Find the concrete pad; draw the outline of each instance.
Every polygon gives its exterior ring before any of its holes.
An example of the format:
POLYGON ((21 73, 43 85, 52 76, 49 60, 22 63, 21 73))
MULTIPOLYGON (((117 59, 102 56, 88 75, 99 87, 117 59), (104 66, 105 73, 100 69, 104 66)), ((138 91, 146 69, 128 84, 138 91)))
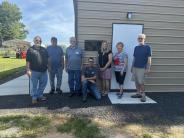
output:
POLYGON ((123 97, 120 99, 117 98, 116 92, 110 92, 108 95, 109 98, 112 104, 154 104, 158 102, 156 102, 147 96, 146 97, 146 102, 142 102, 141 103, 140 98, 131 98, 131 94, 132 95, 136 93, 132 93, 124 92, 124 93, 123 97))
MULTIPOLYGON (((22 75, 24 76, 19 77, 8 82, 1 85, 0 86, 0 96, 9 95, 14 95, 29 94, 29 77, 28 79, 27 75, 22 75)), ((64 93, 68 93, 69 92, 68 79, 68 75, 64 70, 63 72, 63 78, 61 88, 62 89, 64 93)), ((48 81, 47 86, 44 92, 45 93, 49 93, 50 89, 49 78, 48 81)))

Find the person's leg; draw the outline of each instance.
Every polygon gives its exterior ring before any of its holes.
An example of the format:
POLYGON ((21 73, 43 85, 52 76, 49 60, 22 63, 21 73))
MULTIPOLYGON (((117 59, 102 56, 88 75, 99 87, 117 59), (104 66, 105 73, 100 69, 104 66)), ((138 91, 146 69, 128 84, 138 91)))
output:
POLYGON ((68 70, 68 82, 71 94, 72 93, 74 93, 74 71, 72 70, 68 70))
POLYGON ((106 86, 106 80, 104 79, 102 79, 102 96, 105 96, 106 86))
POLYGON ((120 72, 119 79, 119 83, 120 91, 118 97, 120 100, 122 98, 123 94, 123 86, 126 74, 126 72, 123 72, 122 76, 120 72))
POLYGON ((79 94, 81 93, 81 71, 80 70, 76 70, 75 73, 75 92, 79 94))
POLYGON ((105 80, 105 94, 107 95, 110 89, 110 80, 105 80))
POLYGON ((43 93, 46 87, 48 78, 47 72, 41 72, 40 75, 39 83, 38 90, 38 98, 41 100, 47 100, 43 97, 43 93))
POLYGON ((49 73, 50 87, 51 87, 50 94, 53 94, 55 90, 55 71, 53 70, 52 69, 49 73))
MULTIPOLYGON (((119 85, 119 90, 120 88, 119 78, 120 72, 119 71, 115 71, 115 75, 116 81, 119 85)), ((115 93, 118 95, 121 93, 119 92, 115 93)))
POLYGON ((39 73, 38 72, 32 71, 31 78, 30 77, 31 81, 31 91, 32 103, 36 103, 38 96, 37 85, 38 87, 39 73))
POLYGON ((95 98, 96 100, 100 100, 101 99, 101 95, 99 90, 96 85, 97 84, 90 83, 89 85, 89 89, 92 94, 95 98))
POLYGON ((57 71, 56 75, 57 81, 56 90, 58 93, 62 93, 61 86, 62 82, 62 78, 63 70, 62 68, 58 68, 57 71))
POLYGON ((87 94, 88 82, 87 80, 83 81, 82 82, 82 88, 83 100, 82 98, 83 102, 86 102, 87 98, 87 94))
POLYGON ((139 74, 139 69, 137 68, 133 68, 134 78, 135 79, 134 82, 135 80, 136 91, 137 89, 136 94, 135 94, 130 97, 135 98, 141 98, 142 97, 140 91, 140 87, 139 74))
POLYGON ((145 69, 143 68, 139 68, 138 71, 137 77, 138 75, 137 79, 138 77, 139 88, 141 97, 140 101, 141 99, 141 102, 145 102, 146 101, 145 90, 144 85, 145 73, 145 69))

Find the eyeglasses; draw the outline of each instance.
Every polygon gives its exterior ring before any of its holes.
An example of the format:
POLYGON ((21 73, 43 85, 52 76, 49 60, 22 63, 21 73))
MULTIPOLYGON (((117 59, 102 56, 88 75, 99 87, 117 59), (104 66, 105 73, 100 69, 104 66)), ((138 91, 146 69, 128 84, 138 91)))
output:
POLYGON ((140 39, 145 39, 143 38, 137 38, 140 39))

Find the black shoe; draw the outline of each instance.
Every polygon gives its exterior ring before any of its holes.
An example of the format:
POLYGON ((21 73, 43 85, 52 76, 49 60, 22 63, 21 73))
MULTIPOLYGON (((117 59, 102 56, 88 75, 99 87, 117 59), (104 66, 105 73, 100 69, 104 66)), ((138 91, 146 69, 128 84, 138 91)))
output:
POLYGON ((61 89, 57 88, 56 91, 58 94, 62 94, 63 92, 61 89))
POLYGON ((81 92, 77 92, 77 96, 82 96, 82 93, 81 92))
POLYGON ((37 101, 46 101, 47 99, 47 97, 43 96, 38 98, 37 97, 37 101))
POLYGON ((142 95, 141 94, 137 94, 137 93, 133 95, 132 94, 131 98, 142 98, 142 95))
POLYGON ((69 97, 73 97, 75 94, 76 93, 72 92, 69 94, 69 97))
POLYGON ((49 93, 52 94, 54 94, 55 90, 56 89, 51 89, 49 93))
POLYGON ((87 98, 85 97, 83 97, 82 101, 83 103, 87 102, 87 98))
POLYGON ((119 99, 121 99, 123 95, 123 93, 119 93, 118 98, 119 99))

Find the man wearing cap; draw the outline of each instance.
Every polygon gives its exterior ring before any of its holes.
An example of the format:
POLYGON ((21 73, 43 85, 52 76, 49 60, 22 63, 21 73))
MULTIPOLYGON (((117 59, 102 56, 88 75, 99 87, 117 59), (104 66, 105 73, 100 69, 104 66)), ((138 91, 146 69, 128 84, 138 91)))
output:
POLYGON ((47 47, 47 49, 50 59, 51 69, 49 70, 50 86, 51 87, 50 94, 54 94, 55 91, 60 94, 62 93, 61 87, 62 81, 62 77, 64 65, 64 58, 63 49, 59 46, 57 44, 57 39, 56 37, 52 37, 51 40, 51 45, 47 47), (55 87, 55 84, 55 76, 57 79, 57 83, 55 87))
POLYGON ((96 85, 96 78, 97 68, 94 64, 94 60, 91 56, 88 60, 88 65, 83 68, 82 73, 81 79, 82 81, 82 89, 83 97, 82 101, 85 102, 87 101, 87 97, 88 91, 88 89, 90 93, 98 100, 102 99, 101 98, 101 95, 99 90, 96 85))

